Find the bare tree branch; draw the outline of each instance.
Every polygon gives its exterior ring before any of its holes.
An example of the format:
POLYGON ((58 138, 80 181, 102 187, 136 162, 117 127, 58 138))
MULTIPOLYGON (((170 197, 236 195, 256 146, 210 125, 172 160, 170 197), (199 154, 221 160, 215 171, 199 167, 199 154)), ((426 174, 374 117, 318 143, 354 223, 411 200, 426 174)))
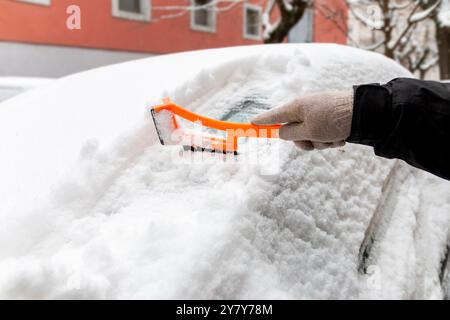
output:
POLYGON ((281 18, 274 27, 264 40, 265 43, 279 43, 283 41, 288 35, 291 29, 299 22, 303 15, 309 4, 309 1, 303 0, 290 0, 289 8, 286 4, 285 0, 275 0, 280 12, 281 18))
POLYGON ((331 8, 327 5, 319 2, 315 2, 312 7, 319 12, 322 16, 328 20, 332 21, 336 28, 349 39, 352 44, 356 47, 360 48, 359 43, 349 34, 347 26, 347 21, 342 15, 342 13, 331 8))
MULTIPOLYGON (((372 42, 366 49, 380 51, 388 57, 396 60, 405 66, 412 72, 420 72, 421 76, 434 66, 437 54, 433 48, 433 41, 426 41, 429 37, 423 31, 427 21, 433 19, 442 3, 442 0, 429 1, 425 0, 405 0, 401 1, 395 0, 347 0, 351 15, 365 28, 375 32, 372 42), (369 8, 374 11, 379 11, 381 17, 376 17, 373 13, 371 14, 369 8), (368 14, 362 14, 365 9, 368 14)), ((358 47, 365 47, 361 45, 358 47)))

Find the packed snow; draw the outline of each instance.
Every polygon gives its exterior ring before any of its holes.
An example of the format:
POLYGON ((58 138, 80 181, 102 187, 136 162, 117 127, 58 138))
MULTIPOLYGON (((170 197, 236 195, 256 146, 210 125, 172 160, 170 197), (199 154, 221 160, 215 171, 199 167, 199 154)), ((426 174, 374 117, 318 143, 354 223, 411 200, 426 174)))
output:
POLYGON ((259 150, 269 161, 245 161, 244 155, 253 153, 245 148, 242 156, 191 161, 179 156, 179 146, 160 146, 148 109, 165 97, 201 114, 227 120, 246 121, 256 114, 308 92, 333 89, 349 89, 353 84, 383 82, 399 76, 411 76, 406 70, 381 55, 338 45, 283 44, 210 50, 163 56, 106 67, 70 76, 0 104, 0 219, 0 298, 171 299, 211 299, 372 298, 445 298, 449 280, 442 263, 445 259, 450 222, 450 186, 448 182, 418 171, 399 161, 377 158, 369 147, 353 145, 324 151, 304 152, 283 141, 265 142, 259 150), (275 163, 279 170, 266 170, 275 163))
POLYGON ((53 80, 46 78, 39 78, 17 77, 0 77, 0 102, 19 94, 25 91, 48 83, 53 80))

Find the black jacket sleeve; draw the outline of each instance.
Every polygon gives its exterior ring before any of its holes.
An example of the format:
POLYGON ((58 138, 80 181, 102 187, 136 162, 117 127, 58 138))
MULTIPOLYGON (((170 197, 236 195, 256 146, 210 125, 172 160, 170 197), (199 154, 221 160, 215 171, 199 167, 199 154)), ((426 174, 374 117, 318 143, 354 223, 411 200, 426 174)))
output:
POLYGON ((414 79, 398 78, 384 85, 372 84, 355 87, 354 98, 354 109, 352 123, 351 134, 347 141, 355 143, 368 145, 374 147, 375 154, 387 158, 396 158, 401 159, 414 166, 432 173, 443 178, 450 180, 450 84, 431 81, 423 81, 414 79))

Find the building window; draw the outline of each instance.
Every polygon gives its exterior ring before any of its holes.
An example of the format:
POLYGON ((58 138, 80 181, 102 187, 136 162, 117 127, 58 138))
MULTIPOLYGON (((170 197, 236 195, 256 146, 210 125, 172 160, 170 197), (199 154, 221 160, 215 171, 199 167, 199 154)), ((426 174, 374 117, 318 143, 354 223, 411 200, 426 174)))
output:
POLYGON ((248 4, 244 4, 244 38, 256 40, 261 40, 261 20, 262 10, 260 6, 256 5, 248 4))
POLYGON ((151 0, 112 0, 112 15, 115 17, 131 20, 144 21, 150 21, 151 17, 151 0))
POLYGON ((195 30, 211 32, 216 32, 216 16, 215 5, 212 0, 193 0, 191 1, 193 9, 191 11, 191 28, 195 30))
POLYGON ((17 1, 23 2, 35 4, 41 5, 50 6, 51 2, 51 0, 19 0, 17 1))
POLYGON ((311 9, 307 9, 304 13, 301 19, 290 31, 288 35, 288 43, 308 43, 313 42, 314 34, 314 11, 311 9))

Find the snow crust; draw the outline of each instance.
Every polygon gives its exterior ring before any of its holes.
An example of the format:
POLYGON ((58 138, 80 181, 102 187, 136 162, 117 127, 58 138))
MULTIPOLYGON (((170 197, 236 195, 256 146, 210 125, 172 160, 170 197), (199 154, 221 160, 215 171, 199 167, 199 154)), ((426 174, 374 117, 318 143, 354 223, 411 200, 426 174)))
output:
POLYGON ((153 298, 157 299, 178 298, 278 299, 301 298, 440 298, 439 264, 444 251, 449 222, 449 183, 411 169, 399 162, 376 158, 369 147, 350 145, 340 149, 308 153, 297 150, 290 143, 279 141, 266 146, 264 153, 281 167, 275 174, 264 174, 264 164, 221 161, 186 163, 173 158, 174 147, 160 145, 147 108, 168 96, 176 103, 211 117, 244 121, 265 109, 276 106, 306 92, 350 88, 354 84, 384 82, 396 77, 410 75, 406 70, 381 55, 336 45, 288 45, 284 44, 211 50, 163 56, 101 68, 67 77, 3 103, 0 108, 0 220, 0 298, 96 298, 153 298), (377 240, 366 263, 370 272, 361 272, 360 248, 368 229, 377 240), (389 185, 389 198, 384 192, 389 185))
POLYGON ((50 83, 54 79, 46 78, 22 77, 0 77, 0 87, 15 87, 19 88, 28 89, 36 87, 50 83))
POLYGON ((0 77, 0 102, 12 97, 26 90, 28 90, 38 86, 44 85, 48 83, 53 80, 46 78, 40 78, 18 77, 0 77))

